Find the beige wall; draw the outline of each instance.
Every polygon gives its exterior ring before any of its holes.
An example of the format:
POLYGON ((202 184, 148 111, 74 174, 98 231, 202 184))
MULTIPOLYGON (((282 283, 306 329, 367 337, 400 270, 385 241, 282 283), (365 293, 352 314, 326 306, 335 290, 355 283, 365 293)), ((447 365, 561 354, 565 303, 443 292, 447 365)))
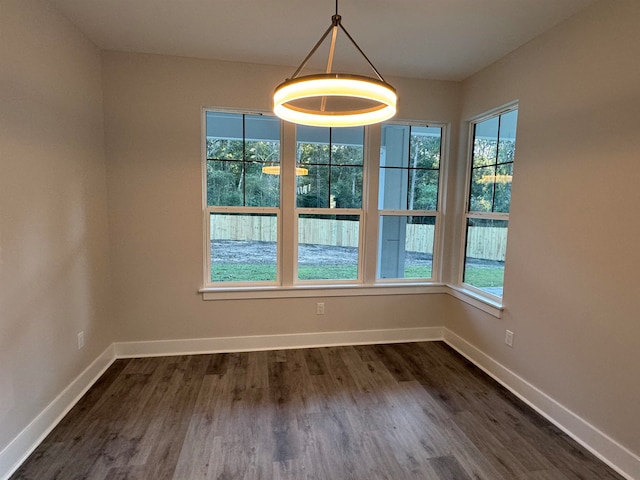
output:
MULTIPOLYGON (((101 54, 47 4, 31 0, 0 0, 0 163, 0 450, 112 342, 433 326, 446 326, 636 453, 640 452, 638 354, 640 285, 637 280, 640 189, 638 117, 640 74, 640 4, 635 0, 603 0, 462 84, 391 78, 402 98, 399 118, 451 122, 455 140, 460 122, 516 98, 521 104, 506 277, 504 318, 499 320, 445 295, 431 295, 325 298, 326 316, 315 316, 315 298, 204 302, 197 292, 202 283, 201 142, 200 112, 203 106, 268 110, 271 88, 291 73, 290 69, 172 57, 108 52, 101 54), (516 333, 513 350, 502 343, 507 327, 516 333), (88 346, 78 352, 75 335, 84 329, 88 346), (109 293, 109 268, 114 286, 109 293)), ((461 123, 461 138, 452 144, 452 176, 447 193, 446 278, 454 281, 461 219, 463 164, 465 123, 461 123)))
POLYGON ((640 262, 638 208, 640 204, 640 24, 640 3, 636 0, 603 0, 463 83, 463 121, 514 99, 520 102, 518 135, 504 295, 506 310, 501 321, 449 298, 449 328, 634 452, 640 454, 640 346, 640 282, 638 278, 640 262), (504 344, 505 328, 516 332, 513 350, 504 344))
POLYGON ((99 52, 70 24, 44 3, 32 0, 0 0, 0 236, 0 451, 113 341, 108 314, 109 298, 106 175, 103 145, 101 62, 99 52), (86 347, 79 351, 77 347, 77 332, 85 331, 86 347))
MULTIPOLYGON (((114 317, 117 323, 117 339, 125 341, 273 334, 433 326, 442 326, 442 295, 419 296, 326 298, 326 315, 319 317, 314 313, 317 298, 237 301, 203 301, 197 290, 202 286, 203 264, 201 138, 201 107, 230 107, 269 110, 271 89, 292 72, 283 68, 162 56, 106 52, 104 56, 105 113, 114 289, 114 317)), ((458 83, 394 79, 404 105, 399 117, 454 122, 458 117, 458 83)))

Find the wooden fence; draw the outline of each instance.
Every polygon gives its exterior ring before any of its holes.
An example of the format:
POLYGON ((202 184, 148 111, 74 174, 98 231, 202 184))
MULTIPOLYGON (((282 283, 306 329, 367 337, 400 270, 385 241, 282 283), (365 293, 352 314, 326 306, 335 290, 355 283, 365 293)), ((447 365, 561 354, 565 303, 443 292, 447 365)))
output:
MULTIPOLYGON (((211 224, 211 240, 257 241, 272 242, 277 241, 277 221, 275 216, 214 215, 211 224)), ((301 218, 299 224, 299 243, 348 247, 357 247, 359 238, 359 221, 301 218)), ((467 243, 467 255, 472 258, 477 258, 503 261, 506 247, 507 233, 507 228, 470 227, 467 243)), ((405 245, 406 251, 432 254, 434 241, 434 226, 408 224, 407 229, 407 236, 405 245)))

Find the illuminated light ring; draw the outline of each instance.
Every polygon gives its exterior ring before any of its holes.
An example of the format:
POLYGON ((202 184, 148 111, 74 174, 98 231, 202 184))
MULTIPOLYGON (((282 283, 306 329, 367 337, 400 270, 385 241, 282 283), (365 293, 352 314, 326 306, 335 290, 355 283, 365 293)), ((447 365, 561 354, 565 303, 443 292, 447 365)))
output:
POLYGON ((366 76, 339 74, 320 74, 300 77, 282 83, 274 91, 274 113, 282 119, 294 123, 312 126, 337 127, 360 126, 383 122, 396 114, 397 95, 395 89, 386 83, 366 76), (315 97, 329 97, 336 96, 349 97, 373 101, 380 105, 365 109, 340 111, 324 111, 300 108, 289 104, 293 101, 315 97))
MULTIPOLYGON (((262 172, 266 174, 273 175, 280 175, 280 166, 275 165, 277 166, 266 166, 262 167, 262 172)), ((295 172, 297 176, 303 176, 308 175, 308 169, 300 167, 296 167, 295 172)))

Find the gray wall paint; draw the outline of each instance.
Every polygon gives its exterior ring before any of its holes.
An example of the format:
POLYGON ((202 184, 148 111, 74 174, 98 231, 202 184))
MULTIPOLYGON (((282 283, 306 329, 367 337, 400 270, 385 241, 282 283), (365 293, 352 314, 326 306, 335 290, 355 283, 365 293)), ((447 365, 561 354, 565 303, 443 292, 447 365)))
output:
MULTIPOLYGON (((443 324, 441 295, 426 296, 326 298, 326 314, 319 318, 315 313, 317 298, 238 301, 203 301, 197 290, 202 286, 203 239, 202 226, 201 107, 242 107, 269 111, 271 89, 287 75, 287 69, 272 67, 161 56, 109 52, 104 54, 105 113, 110 203, 110 218, 114 280, 114 312, 118 340, 144 340, 361 330, 406 327, 439 326, 443 324)), ((458 117, 457 101, 460 85, 455 83, 397 79, 393 81, 405 103, 400 117, 437 119, 453 123, 458 117)))
MULTIPOLYGON (((640 450, 640 377, 638 373, 640 328, 640 284, 637 269, 640 263, 638 208, 640 201, 640 141, 637 124, 640 117, 640 3, 635 0, 603 0, 463 83, 463 121, 514 99, 520 102, 517 148, 512 195, 504 295, 505 313, 501 321, 452 300, 447 314, 448 327, 637 454, 640 450), (504 345, 505 329, 516 332, 513 350, 504 345)), ((458 173, 458 188, 462 188, 463 171, 458 173)))
POLYGON ((113 341, 109 315, 109 280, 106 175, 103 138, 103 119, 100 53, 77 30, 46 3, 30 0, 2 0, 0 7, 0 104, 0 354, 0 451, 113 341), (85 331, 86 345, 81 351, 77 347, 78 331, 85 331))
POLYGON ((402 94, 399 118, 452 122, 451 175, 447 191, 446 278, 453 280, 461 219, 464 157, 468 118, 511 100, 520 100, 518 148, 505 287, 505 317, 500 321, 446 295, 325 298, 327 315, 315 316, 315 298, 204 302, 197 293, 201 280, 202 242, 200 146, 200 107, 209 106, 267 109, 270 89, 291 72, 280 68, 180 58, 108 52, 101 54, 47 4, 31 0, 0 0, 2 43, 1 99, 0 254, 0 450, 112 342, 445 325, 630 449, 640 453, 637 407, 640 397, 636 367, 639 363, 638 284, 635 274, 640 260, 636 243, 640 232, 637 219, 640 137, 636 132, 639 104, 640 4, 634 0, 603 0, 461 84, 390 78, 402 94), (87 347, 78 352, 75 333, 82 328, 87 334, 87 347), (516 332, 513 350, 502 343, 506 327, 516 332), (109 265, 113 271, 113 292, 109 295, 109 265))

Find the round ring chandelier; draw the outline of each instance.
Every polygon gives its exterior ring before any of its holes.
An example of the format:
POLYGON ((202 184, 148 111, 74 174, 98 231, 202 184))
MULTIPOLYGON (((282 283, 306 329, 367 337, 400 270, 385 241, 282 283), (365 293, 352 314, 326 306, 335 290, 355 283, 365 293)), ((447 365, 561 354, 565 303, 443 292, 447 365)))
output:
POLYGON ((397 94, 395 89, 383 79, 381 75, 344 27, 337 12, 338 5, 336 0, 336 14, 332 16, 332 23, 292 76, 276 87, 273 97, 274 113, 282 119, 296 124, 326 127, 339 127, 360 126, 383 122, 396 114, 397 94), (376 78, 360 75, 331 72, 337 36, 340 28, 376 74, 376 78), (330 32, 332 36, 326 73, 312 75, 298 76, 330 32))

